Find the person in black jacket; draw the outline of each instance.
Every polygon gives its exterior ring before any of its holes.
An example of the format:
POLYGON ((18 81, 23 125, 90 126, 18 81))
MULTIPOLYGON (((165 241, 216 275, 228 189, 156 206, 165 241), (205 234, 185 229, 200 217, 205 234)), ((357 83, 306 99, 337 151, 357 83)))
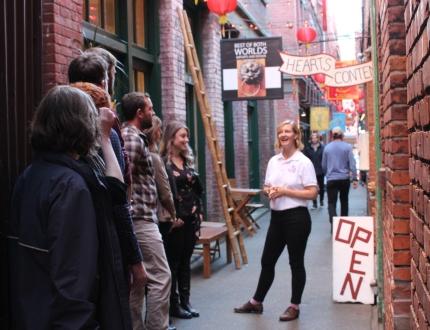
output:
POLYGON ((18 179, 13 192, 8 236, 9 285, 10 318, 12 329, 131 329, 131 320, 128 302, 128 288, 122 267, 123 263, 117 234, 113 218, 115 205, 121 205, 126 198, 125 186, 121 179, 121 173, 109 140, 109 133, 114 117, 112 111, 101 109, 99 114, 88 96, 80 90, 67 86, 57 86, 50 90, 37 109, 31 127, 31 144, 35 152, 32 163, 18 179), (105 159, 105 176, 98 176, 89 163, 95 152, 96 139, 101 146, 105 159))
POLYGON ((183 221, 183 225, 172 229, 167 236, 166 241, 166 253, 172 275, 172 283, 170 297, 170 316, 186 319, 199 316, 199 312, 193 308, 190 303, 190 286, 191 278, 190 261, 197 238, 203 216, 202 203, 201 199, 203 191, 198 174, 194 168, 194 159, 190 151, 189 142, 189 130, 182 122, 176 121, 170 121, 166 126, 161 147, 161 155, 166 165, 166 169, 170 182, 172 182, 172 191, 175 203, 177 218, 183 221))
MULTIPOLYGON (((318 132, 312 132, 311 137, 310 144, 305 148, 304 153, 312 162, 314 166, 316 174, 319 190, 320 207, 324 206, 324 175, 322 167, 322 157, 324 149, 324 145, 320 142, 320 136, 318 132)), ((316 198, 313 202, 313 209, 316 209, 318 206, 316 198)))

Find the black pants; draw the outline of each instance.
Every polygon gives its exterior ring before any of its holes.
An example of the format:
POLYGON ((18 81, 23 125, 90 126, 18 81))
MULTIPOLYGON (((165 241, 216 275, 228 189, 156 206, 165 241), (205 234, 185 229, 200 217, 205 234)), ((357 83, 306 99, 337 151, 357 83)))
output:
POLYGON ((195 226, 191 222, 194 218, 190 219, 184 218, 184 225, 174 229, 167 235, 165 247, 166 247, 166 254, 171 272, 172 278, 170 301, 170 306, 175 307, 180 303, 185 304, 189 304, 190 292, 190 282, 191 278, 190 261, 196 242, 195 226))
POLYGON ((304 264, 304 256, 308 237, 311 230, 311 219, 307 207, 299 207, 297 208, 280 211, 272 210, 270 225, 267 234, 261 262, 262 267, 258 284, 254 297, 256 301, 263 302, 266 295, 272 284, 275 274, 275 266, 286 245, 288 250, 290 267, 292 274, 292 292, 291 303, 296 304, 300 304, 302 295, 306 281, 306 274, 304 264))
POLYGON ((331 180, 327 182, 328 207, 329 217, 330 223, 332 223, 333 217, 337 215, 336 211, 338 195, 340 196, 341 212, 340 216, 348 216, 348 198, 350 186, 350 182, 349 178, 344 180, 331 180))
MULTIPOLYGON (((319 193, 320 205, 324 204, 323 203, 324 197, 324 192, 325 188, 324 183, 324 174, 319 174, 321 175, 316 175, 317 179, 317 181, 319 189, 319 193)), ((313 204, 316 208, 317 204, 317 199, 313 200, 313 204)))

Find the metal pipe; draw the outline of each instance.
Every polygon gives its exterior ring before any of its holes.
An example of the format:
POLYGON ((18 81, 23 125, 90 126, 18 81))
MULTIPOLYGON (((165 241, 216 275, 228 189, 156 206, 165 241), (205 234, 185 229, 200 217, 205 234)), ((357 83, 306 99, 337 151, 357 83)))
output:
POLYGON ((376 172, 376 184, 375 191, 377 200, 376 203, 377 241, 376 239, 377 249, 377 273, 378 295, 378 317, 384 325, 384 282, 383 259, 383 244, 382 209, 382 189, 380 180, 381 158, 380 127, 379 98, 379 79, 377 37, 376 6, 376 0, 370 0, 371 22, 371 38, 372 50, 373 72, 373 96, 374 118, 375 152, 376 172))

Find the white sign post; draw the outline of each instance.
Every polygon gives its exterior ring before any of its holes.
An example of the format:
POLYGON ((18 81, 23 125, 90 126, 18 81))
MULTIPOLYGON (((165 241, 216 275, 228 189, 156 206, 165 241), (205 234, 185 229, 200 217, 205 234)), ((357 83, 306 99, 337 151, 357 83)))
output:
POLYGON ((374 226, 372 217, 333 217, 333 234, 332 238, 333 248, 333 300, 337 302, 360 302, 366 304, 374 304, 374 293, 372 287, 374 281, 374 226))

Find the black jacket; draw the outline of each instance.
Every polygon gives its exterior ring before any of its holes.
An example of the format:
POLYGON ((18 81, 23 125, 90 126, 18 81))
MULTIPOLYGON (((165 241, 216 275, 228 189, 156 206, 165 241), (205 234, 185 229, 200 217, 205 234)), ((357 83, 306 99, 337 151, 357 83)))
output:
POLYGON ((316 175, 323 175, 324 173, 322 167, 322 158, 324 147, 320 142, 319 146, 316 151, 313 149, 311 145, 309 145, 304 149, 303 153, 311 160, 313 164, 315 169, 316 175))
POLYGON ((35 158, 33 162, 18 179, 12 199, 11 220, 9 228, 9 295, 12 329, 49 329, 53 328, 70 329, 131 329, 131 323, 128 302, 128 292, 118 239, 113 219, 113 211, 111 205, 117 203, 111 199, 110 186, 109 182, 97 177, 87 164, 76 161, 64 154, 40 153, 35 158))

